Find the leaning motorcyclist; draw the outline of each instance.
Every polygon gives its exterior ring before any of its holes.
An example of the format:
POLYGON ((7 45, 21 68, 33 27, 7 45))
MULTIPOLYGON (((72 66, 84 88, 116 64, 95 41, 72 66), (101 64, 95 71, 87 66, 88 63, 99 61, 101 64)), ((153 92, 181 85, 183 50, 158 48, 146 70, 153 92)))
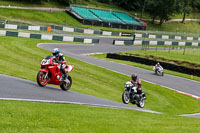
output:
POLYGON ((160 65, 159 61, 155 66, 155 70, 159 70, 159 67, 162 71, 163 69, 164 68, 160 65))
POLYGON ((66 79, 66 75, 67 75, 65 70, 66 66, 66 61, 64 56, 61 52, 60 54, 60 50, 58 48, 54 48, 52 51, 52 55, 56 58, 56 63, 58 63, 62 66, 60 66, 60 71, 61 71, 63 76, 61 77, 64 77, 60 80, 65 80, 66 79))
POLYGON ((132 74, 131 77, 132 81, 131 79, 131 83, 134 84, 132 85, 137 87, 137 94, 141 95, 139 96, 144 96, 145 100, 146 98, 146 96, 141 87, 142 84, 140 78, 139 80, 136 74, 132 74))
POLYGON ((136 74, 132 74, 131 77, 132 81, 131 79, 131 83, 134 84, 132 85, 137 87, 137 93, 140 94, 142 93, 141 85, 142 85, 141 81, 138 79, 136 74))

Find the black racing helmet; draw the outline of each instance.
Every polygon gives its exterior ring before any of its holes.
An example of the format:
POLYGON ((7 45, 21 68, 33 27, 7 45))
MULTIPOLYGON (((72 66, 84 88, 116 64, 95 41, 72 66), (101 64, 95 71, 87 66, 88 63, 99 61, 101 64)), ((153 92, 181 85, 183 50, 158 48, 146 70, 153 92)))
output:
POLYGON ((137 75, 136 74, 132 74, 131 77, 133 81, 136 81, 137 79, 137 75))

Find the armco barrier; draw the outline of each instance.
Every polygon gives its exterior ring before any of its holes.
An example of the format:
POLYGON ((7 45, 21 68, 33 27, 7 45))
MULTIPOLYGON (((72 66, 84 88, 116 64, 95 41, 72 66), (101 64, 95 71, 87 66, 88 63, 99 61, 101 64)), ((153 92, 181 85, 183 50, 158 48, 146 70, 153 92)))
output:
MULTIPOLYGON (((151 39, 168 39, 184 41, 186 40, 189 41, 200 41, 200 37, 189 37, 183 36, 169 35, 153 34, 137 33, 119 32, 104 31, 89 29, 76 28, 68 27, 63 26, 51 25, 51 29, 59 30, 69 32, 73 32, 89 34, 105 35, 112 36, 131 36, 129 37, 135 36, 137 38, 141 38, 146 39, 150 38, 151 39)), ((26 26, 22 25, 4 24, 0 24, 0 28, 13 29, 33 30, 37 30, 37 31, 41 30, 43 31, 47 31, 48 28, 47 27, 35 26, 26 26)))
MULTIPOLYGON (((62 26, 53 25, 49 26, 49 28, 50 26, 52 31, 52 29, 57 30, 59 30, 69 32, 75 32, 79 33, 92 34, 102 35, 115 36, 132 36, 135 34, 133 33, 128 33, 124 34, 123 32, 118 32, 104 31, 89 29, 75 28, 62 26)), ((13 29, 17 29, 30 30, 34 30, 39 31, 39 30, 43 31, 47 31, 48 27, 44 27, 38 26, 27 26, 21 25, 5 24, 0 24, 0 28, 13 29)))
POLYGON ((13 32, 7 31, 6 34, 6 36, 13 36, 18 37, 18 32, 13 32))
POLYGON ((183 36, 169 35, 154 34, 148 34, 142 33, 144 34, 139 33, 135 33, 136 38, 144 38, 149 39, 147 38, 154 39, 167 39, 178 40, 182 41, 180 40, 195 41, 200 41, 200 37, 189 37, 183 36))
POLYGON ((131 40, 127 41, 129 40, 114 40, 113 43, 115 45, 159 45, 174 46, 200 46, 200 42, 192 42, 176 41, 165 41, 167 40, 163 41, 149 40, 133 40, 135 41, 131 40))
POLYGON ((30 38, 39 39, 41 39, 41 34, 30 34, 30 38))
POLYGON ((117 40, 113 40, 113 45, 133 45, 133 42, 135 41, 131 40, 122 40, 124 41, 117 40))
MULTIPOLYGON (((134 62, 140 63, 142 64, 154 66, 157 62, 157 61, 144 58, 134 56, 122 55, 114 53, 108 53, 107 56, 107 58, 117 59, 122 60, 134 62)), ((175 64, 166 63, 161 61, 161 63, 159 60, 159 62, 163 67, 165 69, 174 71, 187 74, 191 75, 200 76, 200 69, 196 69, 188 68, 183 66, 173 65, 175 64)))
POLYGON ((4 30, 0 30, 0 36, 8 36, 21 37, 32 38, 37 39, 50 40, 63 41, 74 42, 89 43, 99 43, 99 39, 90 39, 80 38, 65 36, 54 35, 46 34, 40 34, 32 33, 16 32, 8 31, 4 30))

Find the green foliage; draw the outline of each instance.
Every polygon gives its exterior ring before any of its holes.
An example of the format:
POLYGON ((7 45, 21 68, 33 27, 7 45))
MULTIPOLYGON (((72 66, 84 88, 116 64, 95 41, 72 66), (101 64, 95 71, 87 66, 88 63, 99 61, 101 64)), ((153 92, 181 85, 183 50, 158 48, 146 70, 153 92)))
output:
POLYGON ((169 19, 169 15, 170 16, 176 12, 176 0, 148 0, 147 3, 147 12, 148 10, 152 18, 152 22, 154 23, 154 20, 158 17, 160 19, 160 23, 158 24, 162 25, 163 22, 168 20, 169 19))

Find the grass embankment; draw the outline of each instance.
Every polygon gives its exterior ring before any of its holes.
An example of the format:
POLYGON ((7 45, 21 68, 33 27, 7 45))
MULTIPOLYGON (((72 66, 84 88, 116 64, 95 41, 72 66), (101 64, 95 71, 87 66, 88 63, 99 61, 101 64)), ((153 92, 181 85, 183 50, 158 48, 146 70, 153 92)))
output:
MULTIPOLYGON (((118 29, 114 28, 109 28, 97 26, 85 25, 82 24, 65 12, 56 12, 42 11, 32 10, 12 9, 5 9, 1 8, 0 11, 1 13, 0 18, 4 20, 8 20, 12 23, 17 21, 17 23, 21 22, 22 23, 31 23, 35 25, 37 24, 39 25, 43 24, 41 25, 55 24, 72 26, 76 27, 89 28, 101 29, 102 30, 108 31, 127 32, 133 32, 133 30, 118 29)), ((200 31, 200 27, 199 23, 195 22, 185 22, 185 24, 183 24, 179 22, 170 22, 165 23, 161 26, 157 24, 151 24, 151 22, 147 21, 147 30, 163 31, 174 32, 184 32, 199 33, 200 31)), ((118 9, 117 8, 116 6, 112 7, 114 6, 105 6, 107 4, 99 4, 101 9, 102 5, 104 5, 107 10, 108 7, 109 7, 114 10, 118 9)), ((91 4, 91 7, 94 6, 94 4, 91 4)), ((121 12, 123 9, 119 8, 121 12)))
POLYGON ((162 26, 161 26, 157 24, 153 24, 150 22, 146 22, 148 23, 147 25, 147 29, 145 30, 156 31, 160 31, 175 32, 179 32, 176 34, 180 34, 181 32, 190 33, 199 33, 200 31, 200 24, 197 22, 192 22, 186 21, 184 24, 180 22, 167 22, 162 24, 162 26))
MULTIPOLYGON (((0 52, 1 56, 0 61, 0 73, 1 73, 31 80, 36 82, 36 75, 40 68, 40 61, 47 55, 51 54, 51 52, 36 47, 36 44, 40 43, 44 43, 56 42, 54 41, 48 41, 33 39, 24 38, 8 37, 0 37, 0 52)), ((129 76, 122 75, 108 70, 73 59, 68 57, 66 57, 68 64, 72 64, 76 67, 70 74, 73 79, 73 83, 72 90, 75 91, 95 96, 116 101, 121 102, 121 96, 124 89, 123 85, 126 81, 131 80, 129 76)), ((168 114, 178 114, 195 113, 200 111, 199 101, 195 99, 175 92, 162 87, 158 85, 151 84, 143 81, 143 90, 147 93, 147 97, 145 108, 168 114)))
MULTIPOLYGON (((120 63, 127 64, 132 66, 141 68, 146 69, 152 71, 153 67, 151 66, 138 63, 127 61, 112 59, 106 58, 106 54, 98 54, 94 55, 90 55, 93 57, 103 59, 112 61, 120 63)), ((191 75, 189 75, 177 72, 164 69, 164 72, 167 74, 173 75, 189 79, 191 79, 191 75)), ((200 78, 196 76, 193 76, 193 80, 200 81, 200 78)))
POLYGON ((173 50, 173 49, 169 51, 168 49, 166 50, 146 50, 148 51, 143 50, 135 51, 123 52, 120 54, 133 54, 135 56, 146 58, 158 61, 158 62, 160 61, 164 62, 163 61, 167 63, 171 63, 176 65, 185 66, 191 68, 193 68, 200 69, 200 49, 198 48, 186 48, 184 54, 184 50, 183 48, 179 50, 173 50))
POLYGON ((198 119, 186 117, 173 116, 154 114, 141 112, 137 111, 116 109, 89 107, 80 105, 76 105, 41 103, 24 102, 14 101, 0 101, 0 107, 1 105, 0 114, 0 131, 8 133, 25 133, 29 132, 34 133, 40 133, 44 132, 53 133, 57 132, 62 133, 100 133, 130 133, 134 132, 145 133, 168 133, 172 132, 181 133, 198 133, 200 129, 199 124, 200 124, 200 120, 198 119))
POLYGON ((38 2, 40 1, 36 2, 35 1, 33 2, 27 1, 23 0, 25 1, 19 1, 21 2, 12 0, 11 1, 7 0, 1 0, 0 3, 0 5, 9 6, 9 5, 12 6, 28 7, 45 7, 60 8, 66 8, 66 5, 60 2, 53 1, 45 2, 44 1, 38 2))
POLYGON ((127 32, 133 32, 133 30, 117 29, 113 28, 109 28, 97 26, 85 25, 82 24, 65 12, 54 12, 44 11, 32 10, 16 9, 12 9, 0 8, 1 15, 0 13, 1 20, 2 19, 11 21, 12 23, 16 21, 18 25, 20 21, 22 23, 26 23, 26 20, 28 24, 32 23, 34 25, 50 25, 55 24, 61 25, 78 27, 87 28, 92 28, 99 29, 107 31, 127 32))

